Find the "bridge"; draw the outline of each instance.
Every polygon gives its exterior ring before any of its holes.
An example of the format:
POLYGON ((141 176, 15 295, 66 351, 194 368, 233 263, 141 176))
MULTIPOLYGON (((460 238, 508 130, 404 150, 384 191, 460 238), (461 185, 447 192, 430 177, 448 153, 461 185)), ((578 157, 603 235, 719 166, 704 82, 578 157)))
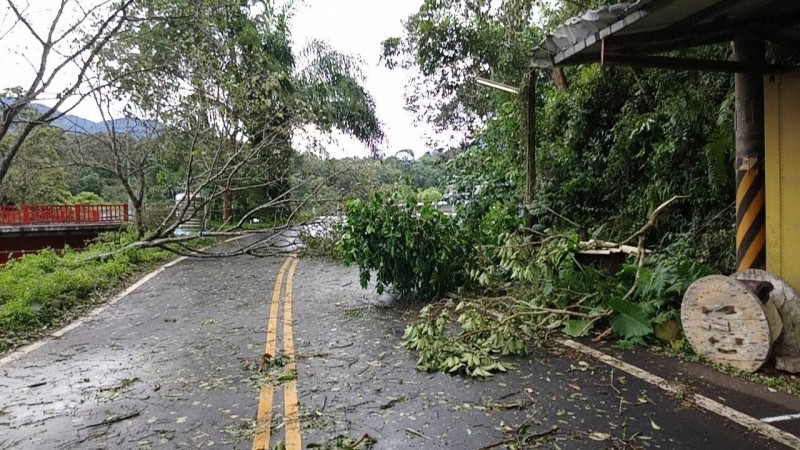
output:
POLYGON ((100 233, 118 230, 128 222, 128 204, 104 204, 102 205, 24 205, 0 207, 0 264, 29 253, 34 253, 46 248, 61 250, 68 246, 72 248, 84 248, 88 242, 97 237, 100 233))

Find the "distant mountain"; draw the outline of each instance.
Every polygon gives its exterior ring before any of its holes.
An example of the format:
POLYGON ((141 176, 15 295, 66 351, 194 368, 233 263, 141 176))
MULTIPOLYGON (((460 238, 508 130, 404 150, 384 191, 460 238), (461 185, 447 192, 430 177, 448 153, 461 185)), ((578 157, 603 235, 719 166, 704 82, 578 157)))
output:
MULTIPOLYGON (((105 122, 96 122, 71 114, 66 114, 51 122, 50 125, 61 129, 68 133, 79 134, 98 134, 107 133, 109 130, 105 122)), ((110 123, 117 134, 123 135, 128 134, 137 138, 141 138, 152 134, 161 127, 158 123, 150 121, 141 121, 133 119, 124 118, 120 119, 114 119, 110 123)), ((40 113, 48 111, 50 107, 37 103, 33 103, 29 106, 40 113)))

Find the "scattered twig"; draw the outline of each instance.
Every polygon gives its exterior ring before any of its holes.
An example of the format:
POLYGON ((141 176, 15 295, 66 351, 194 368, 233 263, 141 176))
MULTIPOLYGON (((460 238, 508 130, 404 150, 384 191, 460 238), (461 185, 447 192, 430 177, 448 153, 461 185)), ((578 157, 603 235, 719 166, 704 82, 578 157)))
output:
POLYGON ((120 391, 140 381, 138 377, 128 379, 124 379, 117 385, 109 387, 101 388, 98 389, 99 392, 120 391))
POLYGON ((425 435, 418 431, 411 428, 405 428, 404 430, 408 433, 423 438, 427 440, 431 440, 431 438, 425 435))
POLYGON ((611 334, 613 330, 610 327, 603 332, 591 341, 595 342, 599 342, 604 340, 608 338, 611 334))
POLYGON ((270 363, 273 357, 269 353, 265 353, 261 355, 259 360, 259 364, 256 371, 257 373, 261 373, 263 370, 264 366, 268 363, 270 363))
POLYGON ((503 395, 498 398, 498 400, 504 400, 508 398, 512 397, 518 394, 521 391, 514 391, 507 394, 503 395))
POLYGON ((113 416, 102 421, 97 423, 88 425, 81 428, 81 429, 85 429, 97 427, 107 425, 109 425, 120 422, 139 416, 143 410, 139 410, 125 415, 119 416, 113 416))
POLYGON ((385 410, 391 408, 397 404, 406 402, 409 399, 405 396, 400 396, 402 397, 395 398, 384 404, 379 407, 381 410, 385 410))
POLYGON ((525 443, 530 442, 530 440, 552 434, 558 431, 558 427, 554 425, 551 429, 544 431, 527 435, 524 440, 525 443))
POLYGON ((349 347, 354 345, 354 343, 352 342, 337 346, 331 346, 328 348, 335 349, 340 349, 349 347))
POLYGON ((521 439, 518 435, 519 431, 527 424, 527 422, 519 426, 515 432, 515 436, 480 448, 477 450, 488 450, 510 444, 517 443, 525 444, 530 442, 531 440, 543 437, 554 433, 558 431, 558 427, 555 426, 548 430, 527 435, 521 439))
POLYGON ((298 360, 303 360, 315 358, 321 358, 328 357, 330 353, 304 353, 302 354, 298 354, 294 357, 298 360))
POLYGON ((617 394, 620 394, 620 390, 615 387, 614 384, 614 370, 612 369, 610 376, 610 382, 609 384, 611 388, 615 390, 617 394))
POLYGON ((352 444, 346 447, 349 449, 354 449, 364 443, 374 443, 377 441, 368 434, 366 432, 363 436, 352 444))
POLYGON ((488 450, 503 446, 515 442, 516 438, 509 438, 498 442, 484 446, 478 449, 479 450, 488 450))
POLYGON ((500 411, 517 410, 526 408, 532 404, 532 402, 515 402, 513 403, 489 403, 486 405, 487 409, 500 411))

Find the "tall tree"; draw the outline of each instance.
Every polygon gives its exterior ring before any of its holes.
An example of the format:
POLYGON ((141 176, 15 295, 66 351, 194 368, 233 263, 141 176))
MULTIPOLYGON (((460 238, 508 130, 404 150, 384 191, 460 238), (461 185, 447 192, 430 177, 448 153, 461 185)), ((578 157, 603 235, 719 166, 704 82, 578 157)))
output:
MULTIPOLYGON (((539 73, 536 101, 537 186, 534 211, 538 226, 565 226, 552 210, 578 224, 589 236, 612 240, 629 235, 641 226, 639 219, 674 195, 687 194, 692 198, 670 208, 668 215, 650 235, 650 245, 681 240, 691 243, 684 252, 724 267, 731 259, 732 189, 725 185, 731 183, 732 152, 728 97, 732 87, 730 76, 722 74, 591 66, 565 68, 569 89, 558 89, 548 73, 539 73)), ((522 0, 425 0, 417 13, 408 18, 404 35, 384 41, 384 55, 388 66, 402 65, 418 69, 421 77, 407 92, 407 101, 423 118, 442 128, 470 128, 478 130, 471 150, 456 162, 456 187, 495 186, 503 201, 510 204, 507 186, 520 183, 506 176, 522 165, 508 156, 520 153, 522 113, 519 97, 476 86, 473 77, 478 74, 519 87, 528 73, 532 51, 546 32, 577 13, 596 6, 615 2, 604 0, 537 2, 522 0)), ((711 46, 680 51, 681 56, 725 60, 731 56, 728 46, 711 46)), ((493 190, 483 188, 481 197, 493 190)))
POLYGON ((157 157, 165 140, 160 136, 161 128, 157 122, 140 120, 130 117, 123 121, 114 120, 111 116, 114 100, 109 89, 95 89, 92 96, 103 120, 104 131, 99 133, 89 130, 73 129, 74 138, 66 153, 71 163, 79 167, 103 172, 114 177, 124 190, 133 209, 134 227, 138 239, 145 236, 145 229, 143 221, 145 212, 145 198, 147 191, 147 180, 157 167, 157 157))
MULTIPOLYGON (((60 203, 68 189, 67 180, 68 176, 58 151, 65 146, 66 140, 63 132, 55 127, 38 127, 32 131, 22 145, 19 155, 7 174, 0 197, 0 204, 47 204, 60 203)), ((0 141, 0 151, 7 150, 7 142, 0 141)), ((10 142, 16 137, 12 132, 10 142)))
POLYGON ((0 30, 0 40, 17 39, 30 42, 30 46, 38 50, 25 50, 25 56, 34 67, 33 79, 24 87, 6 87, 0 94, 0 141, 5 143, 0 154, 0 186, 26 140, 37 126, 49 123, 70 111, 88 92, 80 90, 91 75, 90 69, 97 60, 99 52, 111 42, 126 22, 126 12, 135 0, 121 0, 115 3, 103 2, 92 7, 86 7, 78 0, 58 0, 54 12, 44 28, 36 26, 36 22, 41 22, 41 18, 33 19, 27 5, 23 7, 19 1, 5 0, 6 16, 11 18, 9 28, 0 30), (49 106, 41 109, 29 108, 32 103, 54 94, 55 99, 51 99, 49 106), (78 17, 70 23, 68 17, 74 15, 78 17), (17 29, 22 35, 16 35, 17 29), (59 89, 56 93, 51 89, 59 89), (77 74, 72 73, 77 68, 77 74))
MULTIPOLYGON (((287 10, 275 8, 272 2, 251 0, 234 3, 223 0, 142 0, 130 11, 134 18, 117 45, 110 47, 104 58, 104 71, 112 78, 121 71, 136 72, 139 76, 126 78, 119 86, 119 96, 130 99, 127 111, 145 119, 149 115, 165 125, 193 136, 202 131, 227 144, 230 150, 224 155, 211 152, 211 161, 226 161, 235 156, 224 169, 234 171, 218 177, 214 183, 220 183, 226 219, 230 219, 234 193, 249 189, 261 190, 265 199, 277 199, 288 189, 287 175, 292 153, 291 140, 294 129, 314 123, 324 130, 335 128, 348 132, 373 145, 383 136, 374 112, 374 102, 360 85, 361 79, 355 61, 317 42, 299 60, 309 62, 301 67, 292 53, 287 10)), ((193 163, 198 164, 204 158, 192 158, 193 163)))
POLYGON ((442 130, 451 129, 474 131, 480 128, 486 120, 496 115, 500 105, 509 99, 475 83, 475 76, 479 75, 514 86, 521 86, 530 69, 530 55, 543 36, 535 22, 536 2, 532 0, 425 0, 419 10, 405 21, 405 34, 383 41, 383 59, 389 68, 399 67, 412 68, 420 74, 407 85, 406 105, 423 120, 442 130))

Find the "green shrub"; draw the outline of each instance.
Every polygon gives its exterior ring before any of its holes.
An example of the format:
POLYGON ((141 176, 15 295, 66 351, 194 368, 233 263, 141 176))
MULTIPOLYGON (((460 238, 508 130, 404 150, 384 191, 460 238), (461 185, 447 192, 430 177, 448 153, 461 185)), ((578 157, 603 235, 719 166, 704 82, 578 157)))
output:
POLYGON ((112 251, 132 240, 131 233, 103 235, 84 251, 78 252, 67 249, 60 255, 52 250, 45 250, 37 254, 31 254, 0 267, 0 353, 19 340, 35 334, 44 327, 56 325, 77 308, 90 302, 92 295, 118 285, 126 276, 139 269, 171 257, 170 253, 157 249, 139 249, 117 254, 104 261, 90 260, 92 256, 112 251))
POLYGON ((428 204, 435 204, 441 200, 443 196, 443 194, 435 188, 431 187, 417 193, 417 201, 428 204))
POLYGON ((121 254, 108 261, 100 267, 100 272, 104 279, 114 279, 123 276, 128 270, 131 263, 127 256, 123 254, 121 254))
POLYGON ((343 226, 343 234, 337 246, 346 265, 356 263, 359 267, 362 288, 368 286, 372 271, 375 272, 378 292, 382 293, 389 284, 400 298, 411 298, 415 291, 420 299, 430 300, 439 298, 446 292, 462 285, 467 279, 469 260, 473 246, 464 236, 456 222, 429 205, 417 207, 414 198, 404 199, 399 196, 375 193, 367 201, 353 200, 346 204, 347 221, 343 226))
POLYGON ((29 269, 45 273, 49 273, 55 270, 59 262, 59 257, 56 252, 50 249, 46 249, 36 254, 25 255, 21 260, 31 268, 29 269))
POLYGON ((89 205, 104 204, 108 202, 100 196, 93 192, 81 192, 75 195, 67 194, 63 200, 63 204, 74 205, 89 205))

